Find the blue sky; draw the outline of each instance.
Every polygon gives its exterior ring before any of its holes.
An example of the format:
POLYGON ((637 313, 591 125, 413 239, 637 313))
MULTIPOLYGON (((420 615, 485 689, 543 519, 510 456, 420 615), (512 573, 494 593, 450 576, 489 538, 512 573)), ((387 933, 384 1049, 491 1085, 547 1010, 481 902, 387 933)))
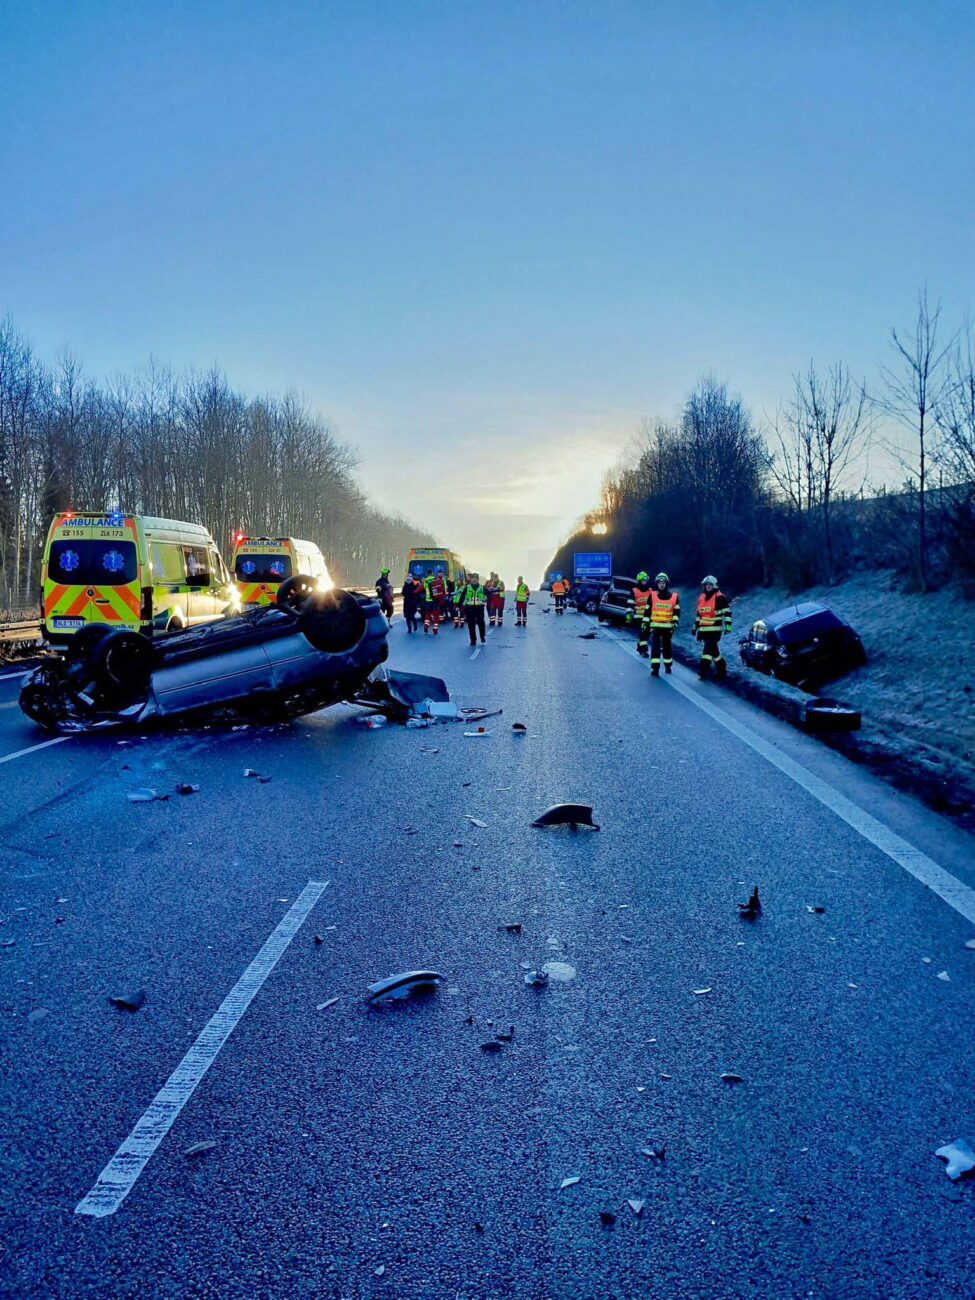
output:
POLYGON ((841 359, 872 379, 893 323, 909 319, 917 287, 926 281, 954 323, 973 305, 975 37, 968 3, 422 3, 50 3, 6 5, 0 55, 0 303, 45 356, 69 344, 96 377, 137 367, 151 354, 177 367, 218 363, 248 392, 297 388, 360 450, 363 482, 380 503, 421 520, 479 565, 535 574, 646 415, 671 415, 704 371, 726 379, 757 412, 772 411, 799 367, 841 359))

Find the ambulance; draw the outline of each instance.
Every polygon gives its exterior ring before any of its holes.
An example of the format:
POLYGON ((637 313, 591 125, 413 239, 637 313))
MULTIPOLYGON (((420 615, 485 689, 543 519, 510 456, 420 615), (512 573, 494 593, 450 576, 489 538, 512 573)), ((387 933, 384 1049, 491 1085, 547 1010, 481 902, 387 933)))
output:
POLYGON ((431 547, 413 547, 409 552, 407 565, 409 573, 422 582, 425 577, 438 571, 442 573, 444 579, 459 582, 466 581, 466 573, 463 565, 458 556, 447 548, 431 547))
POLYGON ((147 636, 210 621, 239 611, 239 597, 214 540, 205 527, 187 522, 115 512, 65 511, 54 515, 45 546, 41 571, 42 635, 47 644, 64 647, 79 630, 91 624, 140 631, 147 636))
POLYGON ((333 587, 322 552, 314 543, 289 537, 274 538, 264 537, 250 537, 238 532, 233 539, 235 543, 232 566, 242 606, 268 605, 274 602, 279 584, 289 577, 300 575, 314 579, 320 590, 327 591, 333 587))

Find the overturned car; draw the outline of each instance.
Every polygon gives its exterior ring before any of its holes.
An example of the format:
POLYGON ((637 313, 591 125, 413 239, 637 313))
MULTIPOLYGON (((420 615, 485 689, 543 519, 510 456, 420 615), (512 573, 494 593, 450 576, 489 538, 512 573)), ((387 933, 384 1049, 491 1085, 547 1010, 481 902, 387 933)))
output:
POLYGON ((861 639, 854 629, 828 606, 817 602, 805 601, 783 608, 754 623, 747 636, 738 641, 743 664, 801 688, 814 690, 820 685, 866 664, 867 658, 861 639))
MULTIPOLYGON (((240 718, 281 720, 312 712, 344 700, 380 709, 405 710, 411 701, 401 699, 393 673, 377 672, 388 656, 388 625, 376 599, 343 590, 319 591, 313 579, 296 575, 280 585, 275 605, 250 609, 246 613, 148 639, 138 632, 91 625, 75 634, 63 658, 46 660, 27 680, 20 693, 20 707, 33 721, 52 731, 77 731, 124 723, 135 725, 174 718, 240 718)), ((429 678, 415 688, 430 695, 429 678)))

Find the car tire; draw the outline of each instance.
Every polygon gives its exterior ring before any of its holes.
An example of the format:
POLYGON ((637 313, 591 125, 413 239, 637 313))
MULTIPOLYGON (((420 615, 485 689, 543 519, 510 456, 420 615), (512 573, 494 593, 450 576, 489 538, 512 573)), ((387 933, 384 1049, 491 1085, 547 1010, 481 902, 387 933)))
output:
POLYGON ((95 649, 107 636, 111 635, 112 630, 108 625, 99 623, 91 623, 80 629, 71 637, 65 652, 65 663, 69 666, 85 663, 91 657, 95 649))
POLYGON ((312 577, 298 574, 291 577, 281 583, 276 593, 275 602, 278 608, 294 614, 299 613, 305 602, 317 594, 318 590, 316 581, 312 577))
POLYGON ((327 592, 317 592, 305 599, 299 614, 301 630, 311 645, 324 653, 342 654, 352 650, 365 634, 367 622, 365 613, 356 597, 346 591, 337 588, 327 592))
POLYGON ((803 722, 806 730, 819 733, 860 730, 861 716, 860 712, 836 700, 823 697, 818 697, 806 702, 803 712, 803 722))
POLYGON ((114 704, 131 702, 145 695, 149 684, 154 658, 151 640, 138 632, 127 630, 115 630, 97 644, 91 656, 92 672, 100 692, 114 704))
POLYGON ((589 615, 594 615, 597 611, 597 602, 591 599, 586 601, 585 602, 583 608, 584 612, 589 615))

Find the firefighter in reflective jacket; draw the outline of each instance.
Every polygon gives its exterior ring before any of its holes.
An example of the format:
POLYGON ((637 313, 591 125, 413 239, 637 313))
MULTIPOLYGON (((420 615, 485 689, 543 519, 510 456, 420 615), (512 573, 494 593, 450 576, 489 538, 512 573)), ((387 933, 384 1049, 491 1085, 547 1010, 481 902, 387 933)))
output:
POLYGON ((698 596, 696 616, 693 630, 695 637, 703 644, 699 675, 702 679, 708 676, 713 665, 718 678, 723 679, 727 674, 727 664, 720 651, 720 638, 731 631, 732 616, 728 600, 718 588, 717 578, 708 574, 702 581, 702 593, 698 596))
POLYGON ((424 634, 428 633, 432 627, 434 635, 439 634, 439 629, 443 604, 446 594, 446 585, 443 577, 442 570, 438 569, 435 573, 427 575, 424 579, 425 602, 424 613, 424 634))
POLYGON ((666 674, 672 673, 672 636, 679 623, 680 611, 679 593, 670 589, 668 574, 661 572, 656 576, 641 630, 641 642, 645 645, 649 631, 651 672, 654 677, 659 676, 661 656, 666 674))
POLYGON ((640 571, 637 575, 636 585, 631 589, 631 594, 627 602, 626 622, 628 625, 636 622, 640 633, 637 649, 642 658, 648 655, 648 646, 644 620, 648 612, 651 588, 648 572, 640 571))
POLYGON ((527 625, 527 610, 530 593, 529 587, 525 582, 523 576, 519 576, 515 594, 516 604, 516 626, 521 626, 523 627, 527 625))

